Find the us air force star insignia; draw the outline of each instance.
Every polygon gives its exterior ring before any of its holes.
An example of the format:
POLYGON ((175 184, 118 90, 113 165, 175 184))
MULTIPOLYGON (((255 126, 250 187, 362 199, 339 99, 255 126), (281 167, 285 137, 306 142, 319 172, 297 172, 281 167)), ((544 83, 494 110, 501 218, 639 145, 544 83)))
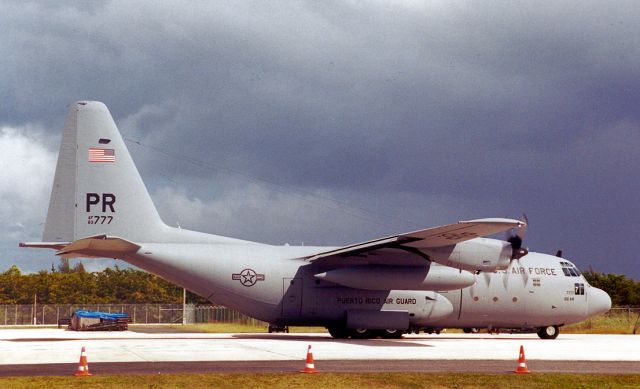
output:
POLYGON ((240 273, 236 273, 232 274, 232 280, 239 280, 243 286, 250 287, 254 285, 258 281, 265 281, 265 274, 258 274, 252 269, 243 269, 240 273))

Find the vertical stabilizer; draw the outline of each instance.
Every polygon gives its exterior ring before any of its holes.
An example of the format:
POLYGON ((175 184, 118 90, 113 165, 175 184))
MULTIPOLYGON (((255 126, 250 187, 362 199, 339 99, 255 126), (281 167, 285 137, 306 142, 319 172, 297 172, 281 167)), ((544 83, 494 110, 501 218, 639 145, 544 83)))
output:
POLYGON ((152 242, 157 240, 166 228, 158 214, 108 109, 102 102, 82 101, 71 105, 65 125, 43 237, 44 242, 68 242, 89 236, 104 234, 139 242, 152 242))

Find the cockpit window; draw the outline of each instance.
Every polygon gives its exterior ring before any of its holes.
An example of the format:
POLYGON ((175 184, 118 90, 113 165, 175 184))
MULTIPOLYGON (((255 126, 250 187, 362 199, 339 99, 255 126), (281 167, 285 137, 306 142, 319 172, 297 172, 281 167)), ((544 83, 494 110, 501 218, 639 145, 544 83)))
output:
POLYGON ((568 262, 564 261, 560 261, 560 264, 563 272, 565 276, 572 277, 577 277, 581 275, 580 271, 572 264, 568 262))

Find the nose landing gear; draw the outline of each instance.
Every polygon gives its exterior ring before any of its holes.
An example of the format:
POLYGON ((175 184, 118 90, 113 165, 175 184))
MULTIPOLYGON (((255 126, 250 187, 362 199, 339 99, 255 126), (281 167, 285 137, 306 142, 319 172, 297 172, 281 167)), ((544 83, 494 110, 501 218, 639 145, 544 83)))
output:
POLYGON ((541 339, 555 339, 558 337, 560 330, 559 332, 559 327, 555 325, 552 326, 542 327, 538 329, 537 334, 541 339))

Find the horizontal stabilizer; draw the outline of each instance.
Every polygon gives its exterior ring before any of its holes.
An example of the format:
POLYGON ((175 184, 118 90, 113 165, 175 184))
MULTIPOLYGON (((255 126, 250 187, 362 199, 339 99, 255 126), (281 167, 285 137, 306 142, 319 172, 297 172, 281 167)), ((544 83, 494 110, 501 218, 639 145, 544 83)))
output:
POLYGON ((20 247, 33 248, 42 248, 57 249, 56 255, 66 258, 123 258, 126 254, 138 252, 140 246, 124 239, 103 234, 80 239, 69 243, 52 243, 48 242, 38 243, 20 243, 20 247))
POLYGON ((70 244, 70 242, 25 242, 23 243, 19 243, 19 247, 24 248, 36 248, 51 249, 60 250, 64 248, 66 246, 70 244))
POLYGON ((121 238, 104 235, 99 235, 77 240, 66 246, 55 254, 64 258, 74 258, 78 257, 93 258, 123 258, 125 254, 138 252, 140 246, 121 238))

